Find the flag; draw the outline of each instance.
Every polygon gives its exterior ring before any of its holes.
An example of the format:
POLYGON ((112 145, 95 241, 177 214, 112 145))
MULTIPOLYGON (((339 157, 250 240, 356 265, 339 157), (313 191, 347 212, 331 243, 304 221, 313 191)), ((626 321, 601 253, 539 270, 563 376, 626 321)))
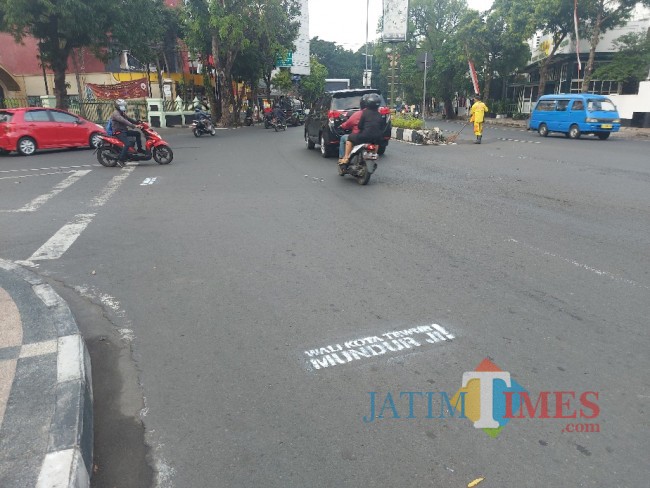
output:
POLYGON ((579 43, 578 20, 578 15, 577 10, 578 0, 574 0, 574 25, 576 41, 576 52, 578 68, 578 72, 580 72, 582 68, 581 67, 580 54, 579 43))
POLYGON ((477 74, 475 69, 474 64, 471 60, 468 60, 469 66, 470 74, 472 81, 475 94, 480 94, 480 92, 477 74))

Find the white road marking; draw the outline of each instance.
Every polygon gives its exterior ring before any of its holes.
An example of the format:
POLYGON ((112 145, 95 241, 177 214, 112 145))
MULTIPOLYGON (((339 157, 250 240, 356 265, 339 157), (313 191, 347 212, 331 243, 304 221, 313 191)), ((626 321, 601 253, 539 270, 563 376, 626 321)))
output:
POLYGON ((64 172, 52 172, 48 173, 30 174, 14 176, 8 176, 0 177, 0 180, 15 179, 39 176, 56 175, 74 173, 77 171, 66 171, 64 172))
POLYGON ((397 352, 401 354, 410 353, 412 349, 453 340, 455 336, 443 327, 437 324, 419 326, 408 329, 398 330, 328 345, 324 347, 303 351, 308 361, 307 366, 308 370, 318 370, 378 356, 397 352))
POLYGON ((153 177, 151 178, 145 178, 145 180, 139 185, 141 186, 145 186, 154 184, 157 178, 158 177, 153 177))
POLYGON ((650 289, 650 286, 644 285, 635 281, 627 279, 623 277, 610 272, 604 271, 585 264, 580 263, 574 260, 546 251, 534 246, 523 243, 513 238, 508 238, 506 242, 512 242, 539 253, 543 255, 559 259, 574 266, 591 272, 600 276, 603 276, 615 281, 625 283, 632 286, 650 289))
POLYGON ((38 196, 29 203, 19 209, 4 211, 7 212, 34 212, 50 199, 57 195, 76 182, 82 177, 91 172, 93 170, 77 170, 67 178, 58 184, 48 193, 38 196))
POLYGON ((518 142, 536 144, 541 144, 541 142, 539 141, 537 141, 521 140, 509 138, 497 138, 498 140, 514 142, 518 142))
POLYGON ((123 169, 120 173, 112 178, 99 195, 94 198, 91 203, 91 207, 99 207, 103 206, 129 175, 134 171, 135 167, 129 167, 123 169))
POLYGON ((64 166, 57 167, 37 168, 28 168, 8 170, 0 170, 0 173, 27 172, 34 171, 46 171, 53 170, 70 169, 74 168, 95 167, 99 167, 102 165, 96 164, 92 165, 86 165, 64 166))
POLYGON ((92 220, 96 214, 79 214, 75 216, 75 220, 65 225, 60 229, 27 260, 31 262, 41 260, 51 260, 60 258, 66 252, 92 220))

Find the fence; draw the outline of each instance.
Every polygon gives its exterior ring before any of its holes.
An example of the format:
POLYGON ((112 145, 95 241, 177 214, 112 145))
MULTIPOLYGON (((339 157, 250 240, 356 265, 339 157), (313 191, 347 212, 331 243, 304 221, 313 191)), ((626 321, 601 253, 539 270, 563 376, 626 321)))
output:
POLYGON ((0 99, 0 108, 8 108, 31 107, 42 107, 42 102, 40 96, 31 96, 24 98, 4 98, 0 99))
MULTIPOLYGON (((72 98, 69 101, 68 111, 76 114, 96 123, 105 123, 113 112, 115 110, 113 101, 83 101, 81 104, 78 99, 72 98)), ((148 115, 147 110, 147 102, 138 100, 139 101, 127 101, 127 115, 137 120, 146 120, 148 115)))

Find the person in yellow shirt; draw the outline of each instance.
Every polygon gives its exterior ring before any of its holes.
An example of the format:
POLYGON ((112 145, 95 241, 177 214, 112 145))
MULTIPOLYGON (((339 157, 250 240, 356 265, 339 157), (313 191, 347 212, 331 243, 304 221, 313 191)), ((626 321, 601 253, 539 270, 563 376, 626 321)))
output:
POLYGON ((488 107, 485 103, 481 101, 481 95, 475 95, 475 101, 470 110, 470 122, 474 122, 474 131, 476 138, 475 144, 481 144, 482 135, 485 113, 489 111, 488 107))

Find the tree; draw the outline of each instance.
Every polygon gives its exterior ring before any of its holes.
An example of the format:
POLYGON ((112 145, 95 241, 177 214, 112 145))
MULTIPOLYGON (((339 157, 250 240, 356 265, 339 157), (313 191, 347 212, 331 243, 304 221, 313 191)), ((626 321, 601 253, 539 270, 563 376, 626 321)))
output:
POLYGON ((626 82, 629 83, 637 83, 641 80, 646 79, 650 65, 650 30, 647 32, 629 33, 618 38, 614 43, 617 51, 613 56, 611 62, 600 67, 593 72, 593 76, 602 79, 617 81, 621 84, 626 82))
POLYGON ((475 61, 477 70, 483 77, 483 88, 482 93, 485 99, 490 97, 491 81, 497 77, 504 77, 509 75, 518 68, 525 65, 530 56, 530 50, 526 41, 525 33, 517 26, 512 24, 508 16, 507 3, 502 0, 496 0, 490 10, 482 14, 471 10, 463 24, 460 34, 463 38, 471 59, 475 61))
POLYGON ((322 64, 318 60, 315 56, 311 56, 310 63, 310 75, 302 77, 299 86, 299 92, 302 99, 307 106, 311 106, 323 93, 325 89, 325 79, 328 78, 328 69, 322 64))
POLYGON ((89 47, 99 50, 109 45, 110 39, 108 34, 117 15, 111 3, 100 0, 69 0, 62 2, 43 0, 0 0, 0 29, 9 33, 19 42, 27 36, 31 36, 37 39, 41 56, 41 62, 54 73, 54 89, 57 107, 67 108, 67 90, 65 77, 70 55, 75 48, 89 47))
POLYGON ((467 57, 463 40, 458 33, 467 12, 467 6, 465 0, 411 0, 410 17, 410 23, 414 36, 420 40, 420 47, 429 51, 432 55, 434 67, 431 71, 431 91, 440 99, 444 101, 447 115, 453 118, 452 103, 454 95, 462 87, 469 87, 469 81, 467 75, 467 57))
POLYGON ((650 0, 645 0, 641 3, 637 0, 594 0, 589 6, 587 13, 586 23, 586 32, 590 40, 590 46, 589 57, 585 69, 581 91, 584 93, 588 92, 594 68, 595 55, 597 46, 604 33, 619 26, 624 25, 629 19, 633 10, 637 4, 642 3, 646 5, 650 5, 650 0))
POLYGON ((362 86, 362 74, 365 61, 360 49, 356 53, 333 42, 322 40, 317 37, 310 39, 310 52, 319 62, 328 67, 328 76, 331 78, 351 79, 351 86, 362 86))
MULTIPOLYGON (((284 18, 288 23, 299 17, 300 7, 298 0, 258 0, 251 2, 242 2, 238 0, 203 0, 207 5, 207 31, 210 35, 212 56, 215 61, 220 86, 222 119, 223 125, 234 125, 237 121, 233 111, 234 106, 233 87, 235 76, 233 69, 238 57, 250 46, 265 33, 271 33, 274 28, 273 22, 284 18)), ((188 3, 190 7, 197 8, 193 3, 200 3, 202 0, 194 0, 188 3)), ((194 16, 194 20, 202 25, 205 20, 194 16)))

